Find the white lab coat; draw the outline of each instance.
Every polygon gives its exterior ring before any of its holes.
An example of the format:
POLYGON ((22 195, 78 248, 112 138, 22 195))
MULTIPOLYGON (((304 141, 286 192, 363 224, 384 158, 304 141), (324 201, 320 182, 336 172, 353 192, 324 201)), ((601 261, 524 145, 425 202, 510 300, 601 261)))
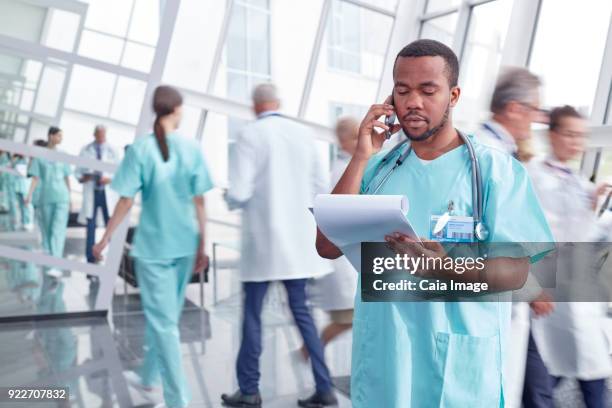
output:
POLYGON ((493 120, 489 120, 484 122, 475 133, 475 137, 482 143, 488 146, 494 147, 502 151, 504 151, 510 154, 514 154, 517 150, 517 146, 515 141, 511 134, 509 134, 505 128, 500 124, 493 120))
POLYGON ((242 281, 270 281, 317 277, 331 272, 331 264, 317 255, 315 246, 316 224, 310 211, 316 194, 328 192, 329 178, 319 155, 312 135, 307 128, 294 121, 274 113, 267 113, 244 128, 230 149, 229 168, 229 187, 225 197, 230 209, 242 208, 242 227, 240 272, 242 281))
MULTIPOLYGON (((326 311, 344 310, 353 309, 358 278, 357 272, 353 267, 345 256, 342 256, 332 261, 334 271, 320 278, 314 280, 313 284, 309 288, 309 295, 310 299, 314 305, 326 311)), ((331 183, 329 191, 333 190, 336 184, 343 174, 351 159, 351 155, 341 150, 332 165, 331 174, 331 183)))
MULTIPOLYGON (((91 180, 83 183, 83 189, 82 204, 77 221, 81 224, 87 224, 87 218, 93 217, 94 201, 94 196, 95 182, 91 180)), ((107 143, 103 143, 101 150, 101 161, 114 164, 119 163, 119 156, 115 149, 107 143)), ((111 188, 105 188, 107 204, 110 216, 118 200, 118 197, 111 188)), ((81 148, 80 156, 96 160, 96 151, 93 142, 81 148)), ((85 175, 93 173, 93 170, 80 167, 75 170, 75 176, 78 180, 85 175)), ((103 226, 104 224, 101 210, 97 213, 96 226, 103 226)), ((103 172, 101 176, 108 177, 112 177, 112 173, 103 172)))
MULTIPOLYGON (((507 342, 509 348, 508 353, 509 358, 504 366, 504 396, 506 407, 511 408, 520 408, 522 404, 522 398, 530 325, 530 311, 528 302, 513 302, 512 308, 510 334, 512 340, 507 342)), ((486 145, 512 155, 516 153, 517 146, 511 134, 500 124, 492 119, 483 123, 475 133, 476 139, 486 145)), ((534 299, 541 293, 541 288, 532 274, 529 274, 525 286, 515 293, 524 299, 534 299)))
MULTIPOLYGON (((556 376, 590 380, 606 378, 612 374, 608 340, 604 331, 607 309, 606 302, 557 302, 555 310, 548 316, 532 320, 532 332, 542 358, 550 374, 556 376)), ((589 242, 596 230, 596 217, 591 205, 595 186, 574 174, 568 174, 558 169, 564 165, 547 159, 532 164, 528 167, 538 196, 556 241, 561 245, 565 242, 589 242)), ((579 251, 590 249, 577 245, 566 245, 559 250, 558 258, 548 265, 556 267, 557 287, 580 291, 582 286, 597 282, 588 277, 590 269, 586 267, 584 260, 592 258, 580 256, 579 251)), ((595 293, 597 283, 588 293, 595 293)))

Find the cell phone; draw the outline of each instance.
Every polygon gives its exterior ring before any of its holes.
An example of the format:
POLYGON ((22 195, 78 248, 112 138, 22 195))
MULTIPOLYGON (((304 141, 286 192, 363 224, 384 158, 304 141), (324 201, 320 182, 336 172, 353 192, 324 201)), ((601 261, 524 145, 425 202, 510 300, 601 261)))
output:
MULTIPOLYGON (((385 131, 385 136, 387 140, 392 136, 391 129, 394 124, 395 124, 397 117, 396 113, 394 112, 393 114, 386 116, 385 117, 385 122, 384 120, 385 125, 389 127, 389 128, 390 129, 385 131)), ((391 95, 391 100, 390 104, 395 107, 393 99, 393 92, 391 95)))

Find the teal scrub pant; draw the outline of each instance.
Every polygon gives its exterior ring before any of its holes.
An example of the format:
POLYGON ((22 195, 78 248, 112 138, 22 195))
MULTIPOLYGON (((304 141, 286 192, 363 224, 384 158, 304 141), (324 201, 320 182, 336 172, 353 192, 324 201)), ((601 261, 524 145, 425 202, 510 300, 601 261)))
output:
POLYGON ((64 247, 66 238, 66 234, 69 216, 69 202, 64 203, 57 203, 45 204, 40 206, 40 225, 42 236, 43 249, 50 255, 58 257, 63 257, 64 247))
POLYGON ((152 386, 161 378, 166 405, 171 408, 181 408, 187 406, 191 398, 184 371, 182 361, 179 332, 179 322, 184 302, 186 287, 192 274, 194 263, 194 256, 188 256, 174 259, 158 260, 136 258, 135 267, 142 305, 146 321, 144 355, 144 361, 140 371, 140 375, 143 385, 152 386))

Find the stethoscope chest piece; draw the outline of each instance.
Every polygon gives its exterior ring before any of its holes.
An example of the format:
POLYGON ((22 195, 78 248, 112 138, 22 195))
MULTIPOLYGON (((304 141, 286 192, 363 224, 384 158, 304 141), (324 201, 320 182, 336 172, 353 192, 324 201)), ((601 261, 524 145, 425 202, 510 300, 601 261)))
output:
POLYGON ((486 226, 481 222, 477 222, 474 229, 475 236, 478 241, 486 241, 489 236, 489 232, 486 226))

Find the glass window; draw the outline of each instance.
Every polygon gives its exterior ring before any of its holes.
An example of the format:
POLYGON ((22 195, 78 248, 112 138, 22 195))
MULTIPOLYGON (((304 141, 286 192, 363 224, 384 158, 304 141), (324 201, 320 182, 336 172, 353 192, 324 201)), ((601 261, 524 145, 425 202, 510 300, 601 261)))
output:
POLYGON ((226 5, 225 1, 213 0, 181 0, 180 6, 172 37, 164 72, 164 81, 177 86, 200 91, 206 90, 208 82, 226 5), (194 47, 197 47, 197 52, 194 52, 194 47))
POLYGON ((259 7, 254 7, 252 2, 238 1, 234 7, 223 57, 214 88, 214 94, 250 104, 250 97, 253 87, 260 83, 272 81, 277 85, 282 102, 280 110, 291 115, 296 115, 299 107, 318 26, 323 0, 312 0, 307 2, 297 2, 277 1, 269 3, 269 9, 261 7, 269 2, 258 2, 259 7))
POLYGON ((20 109, 28 111, 31 111, 33 108, 34 99, 35 95, 35 92, 31 90, 24 89, 22 92, 21 96, 21 100, 19 105, 20 109))
MULTIPOLYGON (((329 69, 332 65, 331 58, 338 54, 331 52, 320 52, 319 57, 305 116, 309 120, 319 123, 332 125, 330 111, 334 104, 360 105, 369 107, 375 100, 384 63, 384 59, 393 19, 385 15, 366 9, 349 4, 335 10, 338 12, 347 10, 353 20, 355 11, 359 14, 359 24, 348 26, 339 31, 346 31, 343 36, 351 38, 350 42, 359 38, 359 43, 358 53, 355 57, 358 62, 359 72, 337 69, 329 69)), ((331 44, 330 35, 338 38, 339 32, 334 33, 338 26, 331 22, 327 25, 322 44, 331 44)))
POLYGON ((120 156, 123 154, 124 146, 131 143, 134 139, 135 129, 133 126, 124 126, 116 122, 110 121, 106 122, 98 118, 94 118, 86 114, 70 111, 63 111, 59 127, 64 131, 64 138, 62 142, 61 149, 71 154, 79 154, 82 147, 93 140, 93 133, 94 129, 97 124, 103 124, 107 129, 107 142, 115 148, 120 156))
POLYGON ((73 68, 65 104, 69 108, 102 116, 107 116, 109 112, 112 95, 116 79, 116 75, 103 71, 79 65, 75 65, 73 68))
POLYGON ((262 82, 270 82, 270 48, 269 11, 248 6, 243 2, 235 4, 233 10, 223 57, 224 64, 220 69, 215 86, 215 94, 245 103, 250 103, 250 94, 253 87, 262 82), (257 33, 257 39, 250 40, 249 33, 257 33))
POLYGON ((143 104, 144 97, 146 89, 146 83, 142 81, 120 76, 117 81, 116 88, 113 99, 110 115, 112 118, 132 124, 137 124, 139 119, 143 104))
POLYGON ((140 42, 154 46, 157 44, 159 34, 160 22, 160 7, 159 0, 135 0, 134 7, 128 34, 128 39, 140 42))
POLYGON ((249 104, 249 98, 252 88, 258 83, 270 81, 270 11, 260 7, 263 3, 252 6, 247 2, 236 2, 233 8, 228 33, 225 50, 227 88, 227 97, 249 104))
POLYGON ((247 54, 247 39, 246 35, 247 17, 247 11, 245 7, 236 7, 232 13, 231 21, 228 28, 228 34, 226 50, 227 60, 227 67, 234 69, 246 71, 248 69, 247 54))
POLYGON ((489 101, 495 84, 494 80, 487 81, 482 78, 496 78, 499 69, 512 7, 512 0, 499 0, 478 6, 473 8, 461 63, 460 83, 462 90, 461 98, 457 108, 457 117, 462 121, 476 123, 488 116, 489 101))
POLYGON ((0 138, 23 143, 25 140, 27 126, 23 122, 27 123, 28 117, 24 115, 20 115, 14 112, 10 112, 3 109, 0 113, 0 138))
POLYGON ((397 4, 397 0, 362 0, 363 3, 366 3, 379 8, 388 10, 389 11, 395 11, 397 4))
POLYGON ((47 11, 45 7, 39 6, 25 2, 6 0, 0 0, 0 33, 5 35, 32 42, 39 43, 47 11))
POLYGON ((604 48, 612 11, 612 2, 589 2, 588 5, 569 1, 559 1, 543 0, 530 62, 530 69, 543 78, 543 103, 547 106, 570 104, 590 114, 602 62, 604 48), (586 24, 579 24, 579 22, 589 22, 586 24), (567 53, 571 49, 571 55, 567 53))
POLYGON ((442 11, 447 10, 460 5, 461 0, 427 0, 426 12, 428 13, 442 11))
POLYGON ((329 124, 332 125, 342 116, 351 116, 361 121, 361 120, 365 115, 369 108, 369 106, 361 105, 355 105, 343 103, 330 102, 330 117, 329 124))
POLYGON ((189 138, 195 138, 197 135, 197 131, 199 126, 201 109, 195 107, 187 105, 182 105, 182 117, 180 125, 178 132, 183 136, 189 138))
POLYGON ((65 78, 66 71, 64 67, 53 65, 48 65, 44 68, 38 88, 34 110, 37 113, 49 116, 55 116, 58 109, 65 78))
POLYGON ((331 14, 328 21, 329 25, 327 28, 328 34, 328 62, 330 68, 359 73, 361 72, 361 46, 360 11, 359 7, 349 3, 345 3, 339 0, 333 0, 331 14))
POLYGON ((268 12, 262 11, 248 10, 247 38, 248 44, 247 46, 249 63, 246 68, 250 72, 265 75, 270 75, 270 16, 268 12))
MULTIPOLYGON (((289 115, 297 115, 299 106, 302 96, 323 4, 323 0, 310 0, 306 2, 276 1, 271 3, 271 12, 269 45, 270 49, 269 58, 271 65, 269 73, 273 82, 277 84, 282 101, 281 110, 289 115)), ((263 82, 263 77, 257 82, 263 82)))
POLYGON ((114 64, 118 64, 120 60, 122 51, 124 46, 124 41, 120 39, 103 34, 86 30, 84 29, 79 46, 79 54, 83 56, 95 59, 114 64))
POLYGON ((77 14, 62 10, 50 9, 48 13, 47 22, 47 29, 43 40, 43 44, 49 47, 55 48, 72 53, 79 27, 80 20, 80 16, 77 14))
POLYGON ((85 27, 87 28, 122 37, 126 37, 128 30, 128 25, 134 0, 86 0, 89 5, 85 22, 85 27))
POLYGON ((439 41, 450 47, 453 45, 453 40, 457 24, 458 14, 457 12, 427 20, 422 23, 420 38, 425 38, 439 41))
POLYGON ((612 124, 612 82, 610 85, 609 96, 609 100, 608 102, 606 115, 605 122, 607 124, 612 124))
POLYGON ((125 49, 123 55, 121 65, 125 67, 148 73, 150 71, 153 61, 155 53, 155 48, 130 42, 128 41, 125 45, 125 49))
POLYGON ((230 137, 230 123, 243 122, 235 118, 229 118, 228 116, 209 111, 207 115, 204 129, 201 140, 202 150, 215 185, 223 186, 227 186, 228 182, 228 164, 229 146, 233 138, 230 137))

